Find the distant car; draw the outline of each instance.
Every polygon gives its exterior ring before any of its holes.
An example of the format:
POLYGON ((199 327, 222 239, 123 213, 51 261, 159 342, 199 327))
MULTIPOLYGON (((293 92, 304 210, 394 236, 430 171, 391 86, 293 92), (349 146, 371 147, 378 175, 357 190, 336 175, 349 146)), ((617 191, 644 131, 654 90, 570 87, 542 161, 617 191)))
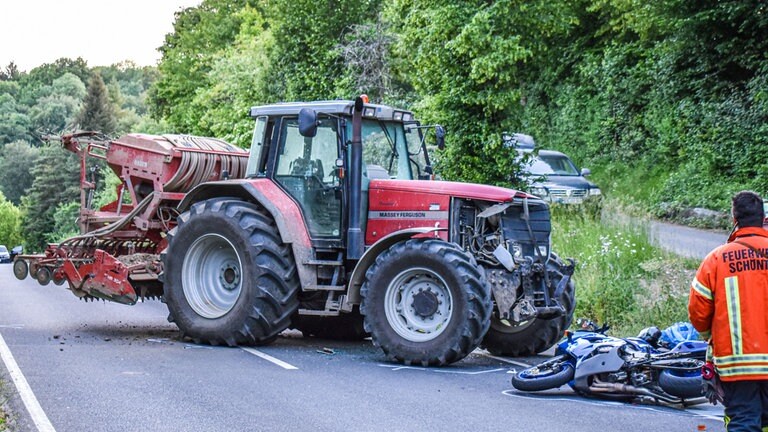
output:
MULTIPOLYGON (((533 155, 524 167, 526 178, 530 179, 530 193, 551 202, 567 204, 580 204, 593 197, 600 196, 602 192, 598 186, 585 178, 592 172, 586 168, 579 170, 566 154, 552 150, 539 150, 537 155, 533 155)), ((517 150, 522 153, 527 150, 517 150)))
POLYGON ((12 261, 14 260, 17 255, 23 254, 23 247, 20 245, 13 247, 10 252, 10 256, 12 261))
POLYGON ((12 260, 9 252, 6 246, 2 245, 0 245, 0 263, 10 263, 12 260))
POLYGON ((535 151, 536 143, 532 136, 520 133, 513 133, 503 132, 502 137, 504 146, 508 148, 514 148, 522 160, 524 155, 529 154, 530 156, 524 163, 522 177, 528 182, 530 193, 551 202, 570 204, 579 204, 592 197, 602 195, 599 187, 585 178, 591 173, 589 169, 578 170, 569 157, 563 153, 552 150, 543 150, 535 151))

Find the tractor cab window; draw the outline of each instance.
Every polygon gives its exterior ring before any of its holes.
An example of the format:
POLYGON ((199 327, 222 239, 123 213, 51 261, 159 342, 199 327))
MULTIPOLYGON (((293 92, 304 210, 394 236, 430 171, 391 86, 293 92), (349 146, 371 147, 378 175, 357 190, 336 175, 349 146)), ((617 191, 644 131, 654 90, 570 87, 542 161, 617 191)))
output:
POLYGON ((339 156, 338 148, 337 121, 332 119, 321 119, 315 138, 301 136, 298 129, 298 119, 283 119, 280 131, 280 140, 274 179, 300 204, 312 237, 339 237, 341 217, 339 196, 336 192, 339 181, 335 168, 335 162, 339 156))
MULTIPOLYGON (((363 174, 369 179, 388 179, 393 178, 410 180, 411 176, 407 154, 407 146, 402 123, 376 121, 378 120, 364 119, 362 125, 363 169, 363 174)), ((351 136, 351 129, 348 134, 351 136)))
POLYGON ((268 146, 266 133, 268 121, 268 117, 264 116, 256 118, 256 125, 253 136, 247 168, 246 177, 253 177, 259 175, 264 175, 266 170, 266 154, 268 151, 268 146))
POLYGON ((429 175, 425 171, 425 167, 429 165, 429 157, 424 140, 424 136, 418 122, 406 123, 404 131, 407 144, 408 157, 410 165, 411 173, 413 178, 421 178, 426 175, 429 175))

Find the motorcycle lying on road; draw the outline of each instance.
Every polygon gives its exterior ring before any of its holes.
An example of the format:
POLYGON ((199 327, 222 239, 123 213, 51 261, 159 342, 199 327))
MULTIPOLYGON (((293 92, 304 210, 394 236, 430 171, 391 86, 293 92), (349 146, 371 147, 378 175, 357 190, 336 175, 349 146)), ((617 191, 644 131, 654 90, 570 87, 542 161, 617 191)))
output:
POLYGON ((618 338, 606 335, 607 326, 598 329, 594 325, 592 330, 580 330, 566 333, 566 337, 557 346, 554 357, 535 366, 519 371, 512 379, 512 384, 516 389, 524 391, 540 391, 559 387, 567 383, 577 394, 631 402, 689 406, 706 402, 702 392, 701 369, 704 363, 707 342, 689 340, 680 342, 670 349, 655 346, 641 338, 618 338))

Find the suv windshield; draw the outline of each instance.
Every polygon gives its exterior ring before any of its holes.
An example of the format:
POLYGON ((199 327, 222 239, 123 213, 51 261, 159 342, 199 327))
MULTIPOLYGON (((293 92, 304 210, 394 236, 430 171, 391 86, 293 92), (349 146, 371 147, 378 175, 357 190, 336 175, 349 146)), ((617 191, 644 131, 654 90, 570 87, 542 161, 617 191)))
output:
POLYGON ((526 170, 531 174, 544 176, 549 175, 579 176, 580 174, 570 159, 562 155, 540 155, 532 160, 526 170))
POLYGON ((8 250, 5 245, 0 245, 0 253, 4 253, 9 251, 8 250))

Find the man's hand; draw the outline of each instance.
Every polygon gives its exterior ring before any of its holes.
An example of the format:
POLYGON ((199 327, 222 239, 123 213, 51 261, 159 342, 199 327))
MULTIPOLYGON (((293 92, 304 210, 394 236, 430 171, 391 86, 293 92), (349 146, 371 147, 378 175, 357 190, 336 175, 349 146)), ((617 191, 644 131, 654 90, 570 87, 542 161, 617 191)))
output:
POLYGON ((724 392, 722 388, 721 382, 712 362, 707 362, 702 368, 702 391, 704 395, 713 405, 717 405, 717 401, 724 405, 724 392))

